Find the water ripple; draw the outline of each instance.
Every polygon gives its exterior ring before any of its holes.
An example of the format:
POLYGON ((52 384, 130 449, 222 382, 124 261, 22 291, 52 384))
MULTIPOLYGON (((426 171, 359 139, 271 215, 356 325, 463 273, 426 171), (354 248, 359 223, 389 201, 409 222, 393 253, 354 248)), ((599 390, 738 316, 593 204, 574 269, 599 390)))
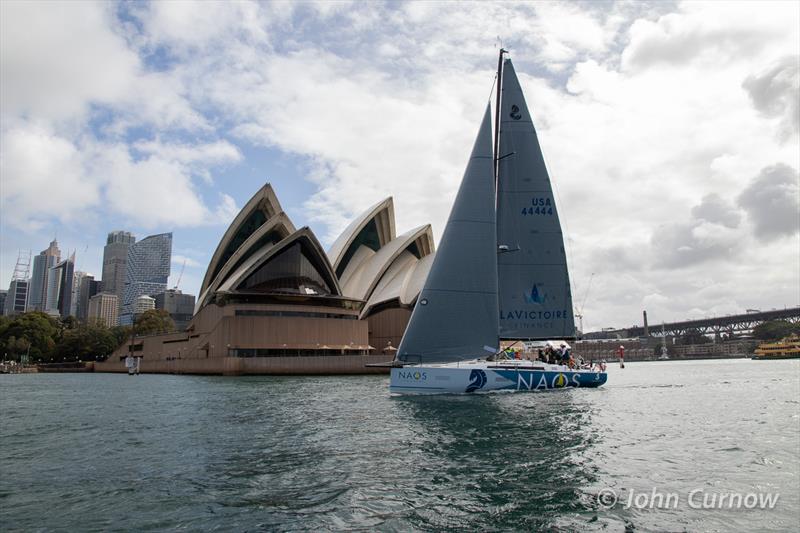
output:
POLYGON ((427 397, 389 397, 386 377, 275 377, 229 378, 180 376, 52 375, 0 376, 1 423, 0 520, 6 530, 156 531, 160 530, 401 531, 506 531, 513 530, 592 531, 787 530, 795 525, 800 505, 796 487, 798 472, 798 362, 776 362, 770 366, 716 361, 626 365, 624 372, 612 368, 609 384, 599 390, 568 390, 549 393, 427 397), (781 491, 780 506, 772 511, 753 511, 599 508, 595 494, 606 486, 625 494, 656 489, 684 494, 693 489, 781 491))

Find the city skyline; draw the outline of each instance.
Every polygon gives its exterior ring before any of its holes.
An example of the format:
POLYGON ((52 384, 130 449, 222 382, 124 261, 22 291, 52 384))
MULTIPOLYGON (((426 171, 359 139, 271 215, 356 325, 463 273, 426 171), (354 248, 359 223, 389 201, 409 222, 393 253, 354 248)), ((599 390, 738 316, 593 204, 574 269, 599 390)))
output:
POLYGON ((790 3, 461 4, 458 15, 437 3, 357 4, 212 4, 199 8, 188 3, 43 5, 2 3, 2 120, 3 154, 0 227, 0 287, 7 289, 18 249, 39 250, 57 233, 65 251, 77 250, 76 269, 100 276, 106 232, 123 229, 139 236, 170 231, 175 237, 171 287, 185 262, 180 290, 197 295, 213 250, 231 217, 264 182, 271 182, 289 215, 299 226, 309 225, 325 246, 366 207, 392 195, 398 208, 398 232, 429 222, 437 239, 443 230, 496 59, 497 35, 511 52, 537 127, 563 219, 575 302, 586 330, 640 323, 642 308, 657 322, 799 305, 798 206, 798 5, 790 3))

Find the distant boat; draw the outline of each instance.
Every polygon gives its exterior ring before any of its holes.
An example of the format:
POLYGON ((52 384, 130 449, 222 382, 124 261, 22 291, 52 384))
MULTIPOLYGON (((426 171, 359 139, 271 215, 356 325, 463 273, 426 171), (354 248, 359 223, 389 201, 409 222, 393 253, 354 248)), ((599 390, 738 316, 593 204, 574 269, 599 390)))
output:
POLYGON ((530 114, 512 64, 501 49, 498 65, 498 82, 494 144, 492 140, 491 107, 487 105, 469 161, 432 266, 395 357, 390 379, 390 392, 404 394, 468 393, 495 390, 525 391, 569 387, 598 387, 607 381, 604 365, 590 369, 526 360, 507 359, 500 350, 500 340, 527 340, 572 339, 575 335, 573 308, 563 238, 550 181, 530 114))
POLYGON ((752 359, 757 360, 790 359, 800 358, 800 336, 792 335, 779 341, 762 343, 755 350, 752 359))

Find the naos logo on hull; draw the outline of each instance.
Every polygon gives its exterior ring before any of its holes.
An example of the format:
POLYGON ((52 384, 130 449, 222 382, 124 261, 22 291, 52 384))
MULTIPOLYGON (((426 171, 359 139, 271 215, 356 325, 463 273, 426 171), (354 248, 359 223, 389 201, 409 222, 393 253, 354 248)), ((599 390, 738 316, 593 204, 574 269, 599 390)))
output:
POLYGON ((418 371, 403 371, 398 371, 398 376, 402 379, 412 380, 419 381, 427 381, 427 373, 418 371))

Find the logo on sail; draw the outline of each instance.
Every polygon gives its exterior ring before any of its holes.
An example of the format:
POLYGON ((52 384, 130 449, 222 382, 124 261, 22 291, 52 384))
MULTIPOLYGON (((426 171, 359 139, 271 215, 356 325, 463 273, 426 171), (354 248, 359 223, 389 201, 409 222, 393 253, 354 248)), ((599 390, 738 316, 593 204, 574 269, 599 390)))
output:
POLYGON ((515 120, 520 120, 522 116, 519 107, 516 105, 512 105, 511 108, 510 117, 515 120))
POLYGON ((539 289, 536 283, 534 283, 530 293, 523 294, 527 303, 538 304, 543 304, 546 299, 546 295, 544 291, 539 289))
POLYGON ((473 369, 470 374, 470 383, 467 388, 465 392, 470 393, 483 388, 487 381, 487 377, 484 371, 480 369, 473 369))

